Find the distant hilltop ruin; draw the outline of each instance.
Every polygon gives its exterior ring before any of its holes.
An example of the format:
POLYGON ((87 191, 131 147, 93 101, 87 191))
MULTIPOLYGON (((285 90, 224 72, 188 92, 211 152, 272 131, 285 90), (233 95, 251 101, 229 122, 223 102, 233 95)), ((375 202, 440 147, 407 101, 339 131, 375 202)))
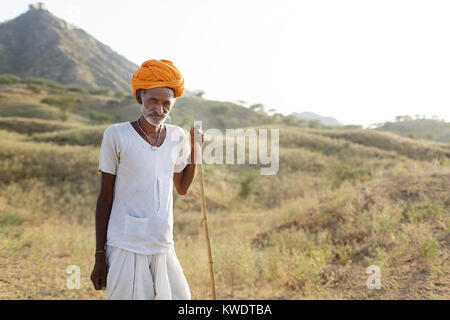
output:
POLYGON ((41 2, 36 2, 38 3, 31 4, 29 5, 29 9, 44 10, 48 10, 46 5, 45 4, 41 2))

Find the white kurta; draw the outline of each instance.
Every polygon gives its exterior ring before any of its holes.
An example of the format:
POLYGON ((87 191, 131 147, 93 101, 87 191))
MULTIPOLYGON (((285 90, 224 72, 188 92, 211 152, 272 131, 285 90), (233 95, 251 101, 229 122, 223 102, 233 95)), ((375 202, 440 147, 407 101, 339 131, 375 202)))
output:
POLYGON ((107 299, 190 299, 189 288, 174 250, 173 233, 173 173, 184 169, 190 156, 190 145, 183 129, 173 125, 166 125, 166 136, 164 142, 157 150, 153 150, 146 140, 140 136, 129 121, 108 126, 103 134, 98 170, 116 175, 113 201, 107 233, 107 257, 109 268, 106 292, 107 299))

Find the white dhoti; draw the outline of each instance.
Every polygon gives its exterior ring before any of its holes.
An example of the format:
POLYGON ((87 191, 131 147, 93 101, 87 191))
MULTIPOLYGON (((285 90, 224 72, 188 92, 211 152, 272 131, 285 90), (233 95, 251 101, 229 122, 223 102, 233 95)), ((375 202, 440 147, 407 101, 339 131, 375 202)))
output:
POLYGON ((108 270, 106 289, 105 295, 107 300, 190 300, 191 296, 189 287, 180 264, 177 258, 173 247, 166 253, 150 255, 144 255, 135 253, 113 246, 107 246, 106 251, 108 270))

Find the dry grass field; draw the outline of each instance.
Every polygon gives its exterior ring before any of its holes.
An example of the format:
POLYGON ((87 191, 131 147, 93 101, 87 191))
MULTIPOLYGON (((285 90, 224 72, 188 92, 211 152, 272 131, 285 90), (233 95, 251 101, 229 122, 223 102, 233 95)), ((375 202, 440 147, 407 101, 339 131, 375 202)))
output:
MULTIPOLYGON (((449 241, 450 211, 450 144, 406 138, 367 130, 340 130, 311 129, 277 125, 280 131, 280 170, 275 176, 260 176, 256 165, 204 165, 208 217, 218 298, 223 299, 450 299, 449 241), (370 265, 379 266, 381 271, 381 289, 367 289, 367 269, 370 265)), ((0 217, 0 299, 103 299, 105 294, 94 290, 89 278, 94 262, 95 238, 94 225, 95 207, 100 185, 100 174, 97 169, 102 132, 108 124, 96 124, 80 121, 72 114, 65 120, 25 117, 10 113, 10 106, 0 110, 0 217), (81 272, 80 289, 69 289, 66 284, 69 276, 67 267, 77 265, 81 272)), ((190 286, 193 300, 210 298, 207 256, 200 211, 199 186, 197 178, 186 196, 174 195, 174 227, 175 249, 190 286)))

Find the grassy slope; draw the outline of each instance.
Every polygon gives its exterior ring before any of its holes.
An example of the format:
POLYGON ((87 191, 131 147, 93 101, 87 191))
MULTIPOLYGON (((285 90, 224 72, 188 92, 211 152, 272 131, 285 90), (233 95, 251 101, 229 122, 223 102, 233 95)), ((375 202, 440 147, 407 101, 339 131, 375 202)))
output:
MULTIPOLYGON (((205 184, 218 296, 225 299, 244 298, 279 298, 286 299, 309 298, 416 299, 446 298, 450 297, 448 257, 450 159, 447 146, 372 132, 308 130, 291 126, 276 126, 280 131, 280 170, 276 176, 259 176, 257 166, 205 165, 205 184), (382 272, 382 290, 368 290, 366 286, 368 265, 379 265, 382 272)), ((28 118, 0 118, 0 236, 0 298, 62 299, 73 298, 102 298, 103 294, 92 290, 89 277, 93 265, 95 204, 99 188, 100 178, 97 168, 102 131, 108 123, 98 123, 79 111, 78 117, 70 115, 66 122, 28 118), (69 290, 66 286, 66 268, 74 263, 81 268, 81 289, 69 290)), ((208 298, 207 263, 203 232, 199 215, 199 186, 197 178, 185 197, 175 195, 175 241, 177 253, 192 290, 193 298, 208 298)), ((4 97, 27 88, 15 86, 10 93, 0 92, 4 97)), ((87 96, 91 104, 103 97, 87 96)))
MULTIPOLYGON (((140 113, 140 108, 132 95, 113 96, 106 94, 90 94, 86 92, 72 91, 67 87, 56 88, 45 85, 29 85, 25 83, 0 85, 0 117, 26 117, 77 123, 82 124, 103 124, 128 121, 138 118, 140 113)), ((203 123, 203 128, 217 128, 221 129, 243 127, 274 122, 274 118, 243 107, 230 102, 213 101, 200 98, 195 97, 183 97, 178 99, 171 113, 172 123, 186 127, 191 124, 194 119, 201 119, 203 123)))
POLYGON ((358 144, 396 152, 407 157, 419 160, 433 158, 450 157, 450 144, 421 140, 412 139, 403 137, 399 137, 389 132, 381 132, 366 130, 345 130, 347 131, 332 130, 320 131, 310 130, 310 132, 315 133, 332 138, 346 140, 358 144))
POLYGON ((381 126, 376 128, 375 130, 392 132, 402 136, 410 136, 416 138, 431 140, 441 142, 450 143, 450 123, 442 121, 430 119, 418 119, 414 120, 403 121, 393 122, 389 122, 385 123, 381 126))

